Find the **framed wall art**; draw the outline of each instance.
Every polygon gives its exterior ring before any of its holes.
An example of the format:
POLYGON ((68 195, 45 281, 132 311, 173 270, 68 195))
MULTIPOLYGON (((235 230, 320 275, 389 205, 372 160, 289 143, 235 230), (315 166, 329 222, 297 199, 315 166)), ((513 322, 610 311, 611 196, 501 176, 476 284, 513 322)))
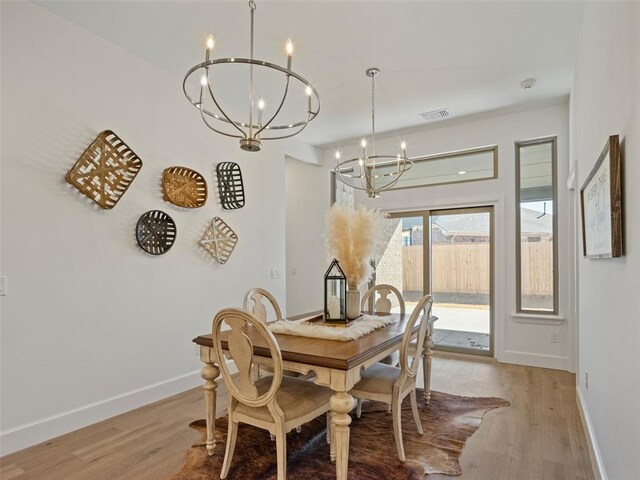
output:
POLYGON ((619 139, 618 135, 611 135, 607 142, 595 165, 580 190, 583 246, 583 256, 590 258, 607 258, 618 257, 622 255, 622 209, 620 151, 619 139))

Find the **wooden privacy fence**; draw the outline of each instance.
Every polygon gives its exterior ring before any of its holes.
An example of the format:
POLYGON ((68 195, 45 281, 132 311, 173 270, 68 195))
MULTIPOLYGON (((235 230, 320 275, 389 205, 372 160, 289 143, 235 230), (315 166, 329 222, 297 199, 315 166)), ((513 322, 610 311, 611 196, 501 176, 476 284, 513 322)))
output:
MULTIPOLYGON (((432 252, 432 292, 488 294, 490 290, 490 249, 487 243, 460 243, 458 244, 434 244, 432 252)), ((553 286, 553 242, 522 243, 521 257, 522 261, 522 294, 527 295, 551 295, 553 286), (532 264, 530 260, 536 258, 532 264)), ((403 246, 403 291, 421 291, 423 283, 423 246, 403 246)))

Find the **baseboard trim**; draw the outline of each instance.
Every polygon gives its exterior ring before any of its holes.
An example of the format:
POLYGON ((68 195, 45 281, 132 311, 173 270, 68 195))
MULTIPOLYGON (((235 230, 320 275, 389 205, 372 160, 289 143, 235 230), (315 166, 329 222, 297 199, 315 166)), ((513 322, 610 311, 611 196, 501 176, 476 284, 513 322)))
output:
POLYGON ((590 459, 594 476, 596 480, 607 480, 607 477, 597 441, 586 403, 582 394, 580 387, 576 385, 576 394, 577 404, 583 426, 586 436, 590 459))
POLYGON ((0 432, 0 456, 6 455, 109 418, 185 391, 202 384, 199 370, 178 376, 94 403, 22 425, 0 432))
POLYGON ((505 351, 499 356, 498 361, 504 363, 510 363, 522 365, 568 371, 569 367, 569 359, 566 357, 528 353, 529 352, 509 351, 505 351))
POLYGON ((478 355, 470 353, 453 352, 441 350, 437 350, 433 349, 433 357, 454 358, 462 359, 466 360, 483 362, 488 363, 495 363, 497 358, 490 356, 482 355, 478 355))

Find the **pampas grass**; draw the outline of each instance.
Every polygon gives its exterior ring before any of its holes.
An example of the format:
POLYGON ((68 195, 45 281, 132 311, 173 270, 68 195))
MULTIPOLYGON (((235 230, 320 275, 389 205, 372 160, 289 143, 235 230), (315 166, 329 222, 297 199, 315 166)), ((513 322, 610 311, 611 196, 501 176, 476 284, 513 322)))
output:
POLYGON ((330 257, 337 258, 350 286, 357 286, 370 277, 372 270, 369 260, 372 255, 375 244, 376 230, 379 222, 385 216, 377 210, 370 210, 362 206, 355 209, 334 204, 326 215, 327 235, 327 246, 330 257))

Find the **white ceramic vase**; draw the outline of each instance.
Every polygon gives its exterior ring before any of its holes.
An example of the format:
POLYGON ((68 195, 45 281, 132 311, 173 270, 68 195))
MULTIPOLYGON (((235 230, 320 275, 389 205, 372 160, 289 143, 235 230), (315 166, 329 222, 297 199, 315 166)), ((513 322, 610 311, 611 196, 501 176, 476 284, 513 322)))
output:
POLYGON ((346 294, 346 316, 348 320, 352 320, 357 318, 361 316, 360 301, 360 292, 357 286, 355 285, 348 284, 346 294))

